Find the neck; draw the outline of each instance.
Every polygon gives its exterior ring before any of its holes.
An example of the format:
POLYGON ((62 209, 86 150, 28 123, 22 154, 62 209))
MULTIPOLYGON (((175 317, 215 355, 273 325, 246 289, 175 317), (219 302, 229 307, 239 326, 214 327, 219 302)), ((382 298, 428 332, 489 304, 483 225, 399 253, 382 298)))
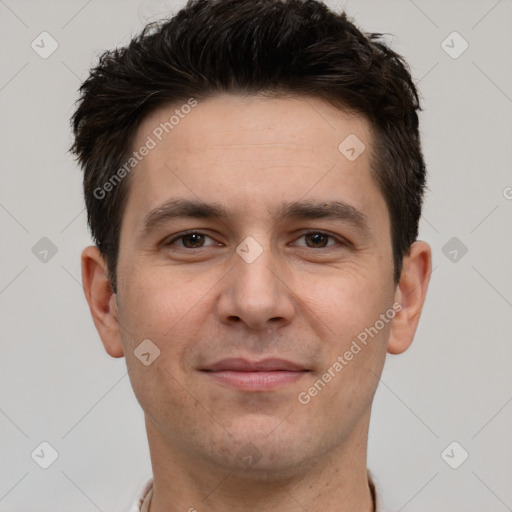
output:
POLYGON ((182 453, 169 444, 152 421, 145 418, 153 470, 153 494, 149 512, 172 512, 185 511, 234 512, 242 509, 247 512, 301 512, 305 510, 313 512, 370 512, 374 510, 372 493, 369 486, 366 464, 366 453, 369 418, 362 418, 360 423, 342 445, 292 468, 276 470, 242 470, 238 468, 220 467, 208 460, 196 460, 188 454, 182 453))

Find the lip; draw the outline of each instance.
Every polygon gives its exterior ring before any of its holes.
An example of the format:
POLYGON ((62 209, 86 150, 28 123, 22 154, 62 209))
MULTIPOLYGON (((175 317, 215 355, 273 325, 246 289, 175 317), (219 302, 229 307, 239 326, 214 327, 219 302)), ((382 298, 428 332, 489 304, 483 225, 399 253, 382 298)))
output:
POLYGON ((269 358, 259 361, 251 361, 241 358, 227 358, 214 363, 201 370, 205 374, 216 381, 229 387, 245 391, 263 391, 275 389, 294 382, 304 376, 309 370, 298 364, 288 360, 273 358, 269 358))

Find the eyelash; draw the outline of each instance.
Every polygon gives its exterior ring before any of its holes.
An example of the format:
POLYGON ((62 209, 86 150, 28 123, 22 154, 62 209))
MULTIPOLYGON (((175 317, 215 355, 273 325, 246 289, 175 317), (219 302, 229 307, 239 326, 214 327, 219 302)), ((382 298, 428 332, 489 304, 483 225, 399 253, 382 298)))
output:
MULTIPOLYGON (((172 246, 176 242, 183 239, 187 236, 195 234, 209 238, 213 240, 213 238, 206 234, 199 231, 188 231, 181 234, 168 241, 163 244, 165 247, 172 246)), ((337 246, 345 246, 349 243, 328 233, 321 231, 316 230, 314 231, 309 231, 301 235, 297 240, 306 236, 314 234, 319 234, 327 237, 337 242, 337 246)), ((328 246, 316 248, 312 247, 300 246, 307 249, 320 249, 327 250, 331 249, 335 247, 335 245, 328 246)), ((181 247, 178 248, 185 250, 194 251, 207 248, 208 246, 204 247, 193 248, 181 247)))

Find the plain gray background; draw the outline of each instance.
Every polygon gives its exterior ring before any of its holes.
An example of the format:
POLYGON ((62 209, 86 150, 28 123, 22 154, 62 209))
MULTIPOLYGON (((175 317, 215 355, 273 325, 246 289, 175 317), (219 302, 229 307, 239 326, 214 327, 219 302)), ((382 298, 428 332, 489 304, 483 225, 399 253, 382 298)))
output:
MULTIPOLYGON (((386 1, 354 0, 327 4, 347 11, 364 30, 391 33, 386 38, 409 62, 423 98, 422 135, 430 182, 419 236, 433 246, 434 266, 429 293, 414 345, 403 356, 389 356, 375 400, 370 431, 368 463, 382 489, 386 507, 391 511, 432 511, 497 512, 512 510, 512 392, 510 367, 512 360, 512 245, 511 228, 512 206, 512 0, 447 1, 405 0, 386 1)), ((46 1, 0 0, 0 21, 2 45, 0 89, 2 151, 0 201, 2 237, 0 287, 1 338, 0 455, 0 512, 126 511, 144 479, 152 476, 142 411, 133 394, 123 359, 111 359, 105 352, 91 320, 81 286, 80 251, 90 244, 81 187, 82 174, 67 152, 72 140, 68 123, 79 86, 102 50, 126 44, 146 23, 176 11, 181 3, 150 1, 46 1), (58 459, 44 470, 30 456, 44 440, 58 452, 58 459), (59 46, 45 59, 30 46, 45 37, 45 52, 52 48, 46 30, 59 46)))

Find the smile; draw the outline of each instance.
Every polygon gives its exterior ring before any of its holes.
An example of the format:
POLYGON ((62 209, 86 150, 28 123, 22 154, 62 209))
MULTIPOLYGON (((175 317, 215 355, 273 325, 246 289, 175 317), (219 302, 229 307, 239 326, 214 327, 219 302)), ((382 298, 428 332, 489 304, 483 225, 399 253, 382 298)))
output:
POLYGON ((281 359, 266 359, 258 362, 232 358, 219 361, 206 368, 201 370, 209 377, 222 384, 235 389, 243 391, 263 391, 272 390, 294 382, 303 377, 309 370, 296 363, 281 359))

